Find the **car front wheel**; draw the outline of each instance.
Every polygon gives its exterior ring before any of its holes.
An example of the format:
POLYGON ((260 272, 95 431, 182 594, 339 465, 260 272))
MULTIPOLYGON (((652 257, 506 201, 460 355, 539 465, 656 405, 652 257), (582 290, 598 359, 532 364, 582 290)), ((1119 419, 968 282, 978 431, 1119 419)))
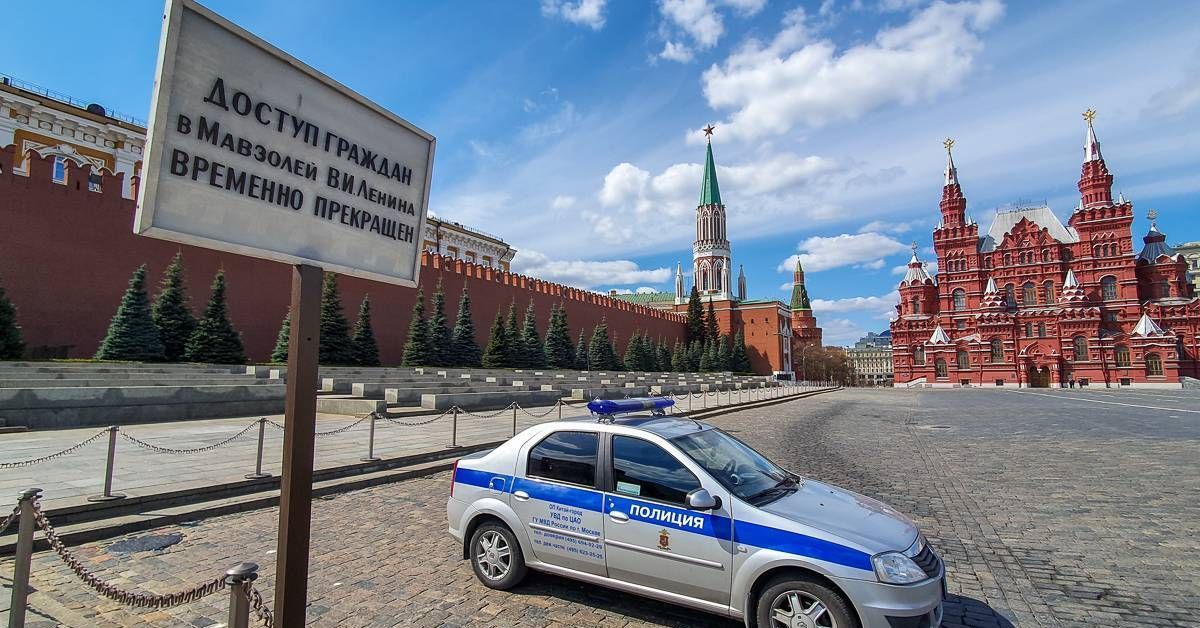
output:
POLYGON ((512 532, 504 525, 491 522, 482 524, 473 534, 470 541, 470 557, 473 569, 478 579, 487 587, 500 590, 507 590, 519 584, 526 574, 526 568, 520 546, 512 532))
POLYGON ((762 591, 757 601, 756 616, 758 628, 859 628, 859 623, 848 602, 841 594, 819 580, 797 574, 774 579, 762 591))

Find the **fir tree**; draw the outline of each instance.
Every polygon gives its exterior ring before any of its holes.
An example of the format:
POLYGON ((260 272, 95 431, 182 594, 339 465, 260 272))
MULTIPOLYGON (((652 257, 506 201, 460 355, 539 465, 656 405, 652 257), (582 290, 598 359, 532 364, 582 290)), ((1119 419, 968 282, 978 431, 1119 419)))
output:
POLYGON ((289 346, 290 340, 290 317, 291 311, 289 307, 281 324, 276 343, 271 355, 271 361, 277 363, 286 363, 288 359, 289 346))
POLYGON ((711 343, 706 343, 700 353, 700 357, 698 369, 701 372, 708 372, 712 371, 713 353, 711 343))
POLYGON ((21 330, 16 321, 16 313, 15 308, 5 294, 4 289, 0 286, 0 360, 14 360, 19 359, 23 356, 25 345, 22 339, 21 330))
POLYGON ((574 368, 573 346, 570 341, 566 318, 565 308, 560 304, 555 304, 552 309, 549 327, 547 333, 544 350, 545 362, 548 367, 557 369, 574 368))
POLYGON ((688 370, 687 360, 683 346, 681 342, 677 340, 670 357, 670 368, 669 370, 682 373, 688 370))
POLYGON ((449 365, 459 367, 476 367, 480 366, 481 357, 479 348, 475 339, 475 330, 471 312, 471 301, 465 284, 460 298, 456 320, 451 339, 451 349, 449 359, 449 365))
POLYGON ((212 285, 210 298, 203 315, 186 345, 186 357, 189 361, 219 364, 243 364, 246 359, 240 335, 233 327, 227 316, 226 299, 226 283, 223 269, 216 274, 212 285))
POLYGON ((439 279, 431 304, 431 311, 429 315, 429 340, 430 354, 429 363, 433 366, 451 366, 451 333, 445 313, 445 297, 441 279, 439 279))
POLYGON ((184 356, 187 343, 196 326, 196 321, 189 306, 183 283, 182 253, 178 253, 165 271, 160 285, 160 289, 152 307, 151 314, 163 346, 165 360, 174 362, 181 360, 184 356))
POLYGON ((714 344, 719 341, 720 335, 719 326, 712 301, 708 301, 707 314, 704 322, 705 326, 704 338, 705 342, 710 342, 714 344))
POLYGON ((542 342, 536 326, 536 315, 534 301, 531 299, 525 312, 522 329, 520 353, 522 354, 522 366, 526 368, 544 368, 546 363, 545 348, 542 342))
POLYGON ((510 301, 510 308, 508 312, 506 320, 505 333, 506 349, 507 353, 504 365, 507 368, 522 368, 523 362, 523 357, 522 353, 523 347, 521 330, 518 326, 515 308, 515 301, 510 301))
POLYGON ((751 372, 751 368, 745 344, 743 331, 739 330, 735 335, 731 351, 729 370, 742 373, 751 372))
POLYGON ((508 339, 508 332, 505 325, 505 319, 502 313, 498 311, 497 315, 490 331, 490 337, 482 357, 482 367, 487 368, 504 368, 509 365, 510 351, 508 339))
POLYGON ((423 290, 419 288, 412 311, 406 342, 403 349, 402 366, 409 367, 428 366, 430 358, 430 347, 428 334, 429 328, 425 316, 423 290))
POLYGON ((687 310, 687 316, 685 328, 685 338, 684 342, 689 345, 693 342, 698 341, 703 341, 705 334, 705 323, 703 319, 704 313, 699 293, 697 287, 693 285, 690 293, 687 310))
POLYGON ((690 372, 699 372, 701 360, 703 356, 704 350, 703 344, 700 340, 696 340, 689 345, 687 353, 687 370, 690 372))
POLYGON ((590 369, 589 348, 585 335, 585 331, 581 328, 575 348, 575 354, 576 368, 582 371, 586 371, 590 369))
POLYGON ((355 362, 362 366, 380 366, 379 351, 373 332, 371 320, 371 311, 369 295, 365 295, 361 303, 357 320, 354 327, 351 341, 355 355, 355 362))
POLYGON ((319 351, 319 364, 334 365, 349 365, 354 363, 355 357, 350 335, 350 326, 343 313, 337 283, 337 277, 332 273, 326 273, 324 279, 322 294, 319 351))
POLYGON ((601 323, 594 328, 588 351, 588 359, 590 368, 598 370, 610 370, 616 368, 617 360, 608 332, 606 321, 602 319, 601 323))
POLYGON ((672 355, 665 342, 660 342, 658 345, 656 355, 656 371, 666 372, 672 370, 672 355))
POLYGON ((143 264, 133 274, 116 313, 111 322, 105 337, 101 343, 95 357, 102 360, 160 361, 164 359, 164 350, 151 314, 149 301, 144 286, 146 268, 143 264))
POLYGON ((635 332, 630 338, 626 347, 624 359, 625 370, 636 371, 641 369, 644 358, 644 349, 643 340, 639 333, 635 332))
POLYGON ((729 339, 727 335, 722 335, 717 343, 716 352, 716 357, 714 361, 714 370, 722 371, 729 370, 731 352, 730 352, 729 339))

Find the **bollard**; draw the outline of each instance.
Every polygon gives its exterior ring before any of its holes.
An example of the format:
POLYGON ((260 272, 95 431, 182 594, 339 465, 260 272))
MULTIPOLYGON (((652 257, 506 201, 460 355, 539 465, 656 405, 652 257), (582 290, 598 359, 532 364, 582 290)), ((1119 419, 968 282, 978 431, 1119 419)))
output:
POLYGON ((707 407, 707 392, 702 392, 702 409, 706 409, 707 407))
POLYGON ((243 475, 247 479, 259 479, 268 477, 272 474, 262 472, 262 464, 264 445, 266 418, 260 418, 258 422, 259 424, 257 449, 256 464, 254 473, 243 475))
POLYGON ((458 406, 453 406, 451 410, 452 414, 452 431, 450 448, 457 448, 457 427, 459 410, 458 406))
POLYGON ((42 490, 38 488, 30 488, 19 493, 19 506, 20 510, 18 536, 15 553, 15 561, 11 599, 9 611, 9 628, 24 628, 25 621, 35 526, 34 503, 40 498, 42 490))
POLYGON ((109 429, 109 441, 106 468, 104 490, 103 494, 88 497, 87 500, 91 502, 97 502, 117 500, 125 498, 125 494, 115 493, 112 492, 116 448, 119 426, 111 426, 109 429))
POLYGON ((689 388, 686 394, 687 394, 688 402, 688 412, 690 413, 692 410, 692 396, 690 392, 690 386, 689 388))
POLYGON ((518 407, 515 401, 512 405, 512 436, 515 436, 517 432, 517 413, 518 407))
POLYGON ((369 427, 368 451, 366 456, 360 459, 360 461, 371 462, 380 460, 380 458, 374 455, 373 451, 374 443, 375 430, 377 414, 373 411, 369 416, 370 420, 369 427))
POLYGON ((226 573, 225 582, 230 590, 230 601, 227 628, 248 628, 249 622, 250 601, 246 584, 251 583, 257 579, 258 564, 246 562, 229 569, 226 573))
POLYGON ((557 402, 557 417, 560 422, 562 419, 562 411, 563 403, 561 399, 557 402))

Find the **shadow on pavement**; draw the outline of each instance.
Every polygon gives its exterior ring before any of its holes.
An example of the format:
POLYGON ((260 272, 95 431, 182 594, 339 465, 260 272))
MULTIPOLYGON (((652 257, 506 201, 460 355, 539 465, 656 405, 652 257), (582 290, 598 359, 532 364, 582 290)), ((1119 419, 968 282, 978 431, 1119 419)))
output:
POLYGON ((944 601, 943 628, 1014 628, 1014 624, 983 601, 974 598, 951 594, 944 601))

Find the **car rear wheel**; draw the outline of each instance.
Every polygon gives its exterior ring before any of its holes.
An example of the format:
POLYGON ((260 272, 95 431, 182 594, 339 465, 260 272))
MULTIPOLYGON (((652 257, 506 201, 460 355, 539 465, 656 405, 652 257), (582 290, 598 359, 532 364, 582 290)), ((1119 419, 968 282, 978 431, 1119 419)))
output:
POLYGON ((859 628, 859 623, 848 602, 841 594, 820 581, 797 574, 774 579, 762 591, 757 601, 756 616, 758 628, 859 628))
POLYGON ((520 546, 512 532, 504 525, 492 522, 480 525, 470 539, 470 556, 472 567, 477 577, 484 585, 494 589, 507 590, 519 584, 527 572, 520 546))

